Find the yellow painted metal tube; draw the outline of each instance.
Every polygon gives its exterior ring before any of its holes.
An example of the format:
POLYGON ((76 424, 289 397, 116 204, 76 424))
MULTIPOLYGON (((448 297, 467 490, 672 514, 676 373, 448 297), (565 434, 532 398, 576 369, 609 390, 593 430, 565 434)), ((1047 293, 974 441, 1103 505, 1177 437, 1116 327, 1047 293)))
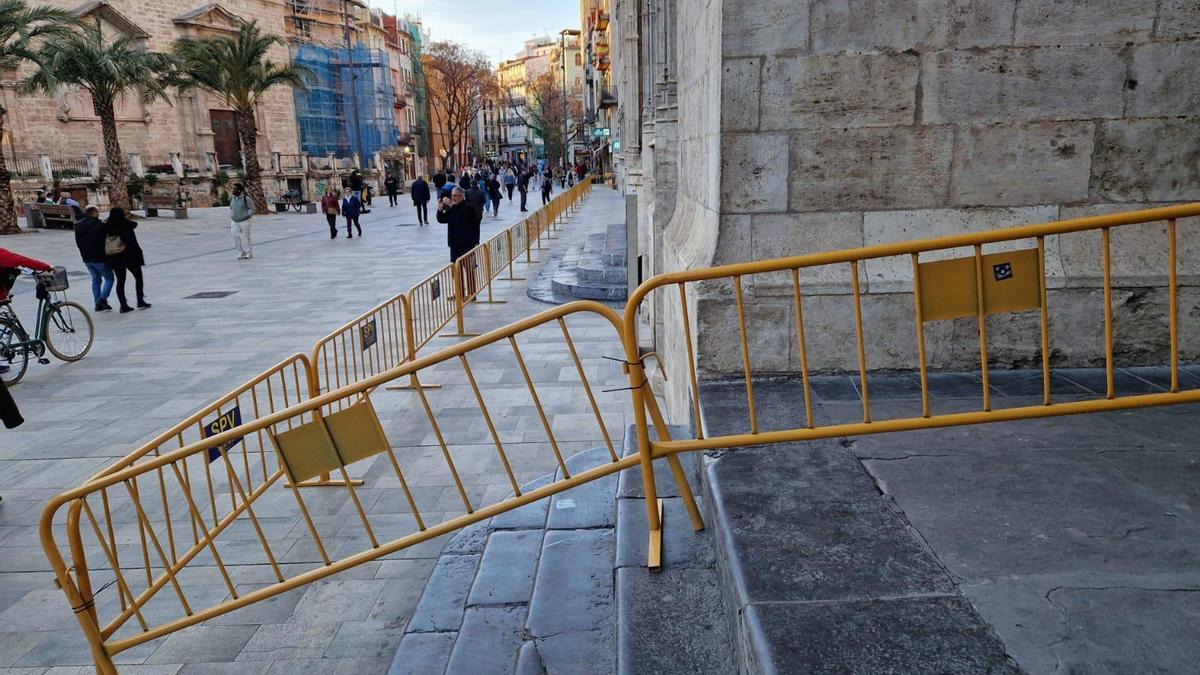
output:
POLYGON ((1179 392, 1178 302, 1178 290, 1176 257, 1177 253, 1176 236, 1176 219, 1169 219, 1167 227, 1168 245, 1169 319, 1170 361, 1170 392, 1179 392))

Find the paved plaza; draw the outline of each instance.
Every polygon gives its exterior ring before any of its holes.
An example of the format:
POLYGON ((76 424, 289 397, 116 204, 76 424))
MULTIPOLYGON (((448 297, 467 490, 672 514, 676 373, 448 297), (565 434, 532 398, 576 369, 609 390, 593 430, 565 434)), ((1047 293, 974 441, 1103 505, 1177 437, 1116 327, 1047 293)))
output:
MULTIPOLYGON (((363 219, 364 237, 330 239, 323 215, 275 214, 254 219, 255 259, 237 260, 224 209, 192 209, 190 220, 146 219, 137 230, 149 264, 145 271, 150 311, 96 314, 96 343, 80 363, 32 364, 14 393, 28 422, 0 438, 0 671, 18 673, 91 672, 86 642, 53 578, 39 544, 36 523, 44 503, 289 354, 310 352, 315 341, 358 314, 414 284, 448 261, 444 226, 416 227, 415 211, 407 203, 392 209, 378 203, 363 219), (229 292, 221 298, 188 299, 201 292, 229 292)), ((116 658, 123 673, 369 673, 386 671, 443 542, 435 540, 124 652, 116 658)), ((443 426, 472 501, 495 502, 511 489, 477 416, 463 372, 438 368, 433 375, 445 388, 430 392, 431 405, 449 417, 443 426)), ((560 336, 543 329, 528 336, 525 358, 565 456, 604 444, 596 424, 580 407, 573 369, 560 336)), ((379 391, 372 397, 391 442, 431 468, 429 477, 408 473, 428 520, 455 513, 450 484, 433 470, 440 452, 412 393, 379 391)), ((613 329, 593 316, 568 320, 574 340, 615 439, 626 425, 627 392, 600 393, 599 389, 624 386, 619 365, 601 358, 621 353, 613 329)), ((554 470, 555 463, 533 409, 513 403, 496 422, 518 480, 526 482, 554 470)), ((468 330, 494 328, 550 307, 525 297, 526 281, 499 281, 493 290, 506 304, 474 305, 467 309, 468 330)), ((623 201, 614 191, 596 189, 547 247, 557 250, 623 217, 623 201)), ((367 480, 358 495, 373 516, 409 512, 385 461, 378 458, 353 466, 351 473, 367 480)), ((7 248, 82 272, 71 232, 43 231, 3 240, 7 248)), ((485 396, 509 400, 526 387, 513 362, 490 357, 485 349, 471 365, 485 396)), ((259 514, 270 527, 273 548, 296 544, 284 561, 311 564, 316 559, 293 507, 259 514)), ((306 493, 318 520, 334 521, 350 513, 343 490, 306 493)), ((484 217, 483 239, 518 221, 515 202, 503 201, 500 218, 484 217)), ((14 305, 21 318, 33 315, 32 283, 21 280, 14 305)), ((69 297, 91 307, 87 276, 73 273, 69 297)), ((516 267, 516 274, 532 281, 551 249, 516 267)), ((449 338, 437 338, 422 353, 456 342, 449 338)))

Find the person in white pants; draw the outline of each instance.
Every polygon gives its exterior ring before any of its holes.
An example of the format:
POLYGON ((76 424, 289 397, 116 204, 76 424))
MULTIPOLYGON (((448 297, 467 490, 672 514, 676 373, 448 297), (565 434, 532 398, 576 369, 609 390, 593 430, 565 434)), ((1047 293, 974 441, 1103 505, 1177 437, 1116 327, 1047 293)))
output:
POLYGON ((233 195, 230 201, 230 224, 235 243, 239 251, 238 260, 253 258, 251 231, 254 210, 253 203, 245 193, 243 185, 239 183, 233 186, 233 195))

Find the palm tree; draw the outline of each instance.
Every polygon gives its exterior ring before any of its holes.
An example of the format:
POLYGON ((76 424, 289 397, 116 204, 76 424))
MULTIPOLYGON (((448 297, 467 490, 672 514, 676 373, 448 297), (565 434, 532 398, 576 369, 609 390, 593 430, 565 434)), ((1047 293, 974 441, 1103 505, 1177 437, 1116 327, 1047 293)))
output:
MULTIPOLYGON (((62 34, 69 30, 75 18, 64 10, 44 6, 28 8, 23 0, 0 0, 0 72, 9 72, 17 69, 25 62, 37 62, 36 43, 38 39, 62 34)), ((11 188, 11 178, 2 152, 0 152, 0 234, 19 234, 21 231, 17 223, 14 201, 11 188)), ((0 137, 3 136, 6 108, 0 102, 0 137)))
POLYGON ((78 86, 90 93, 95 114, 99 117, 108 168, 104 179, 108 188, 112 205, 128 209, 130 203, 126 180, 125 160, 118 139, 115 110, 118 99, 130 90, 136 91, 145 104, 160 99, 167 100, 167 88, 173 80, 174 60, 170 55, 147 51, 139 47, 133 38, 122 36, 105 45, 98 18, 94 25, 85 25, 79 30, 47 38, 39 51, 39 70, 21 83, 21 90, 27 93, 40 92, 53 93, 63 86, 78 86))
POLYGON ((182 88, 199 87, 215 95, 233 110, 244 160, 247 189, 258 213, 267 213, 267 205, 262 186, 260 165, 257 154, 257 126, 255 111, 258 102, 264 93, 278 84, 304 89, 313 73, 302 65, 277 65, 267 60, 267 52, 275 45, 284 42, 278 37, 261 33, 255 21, 242 24, 236 37, 196 38, 181 38, 174 43, 174 52, 181 62, 182 88))

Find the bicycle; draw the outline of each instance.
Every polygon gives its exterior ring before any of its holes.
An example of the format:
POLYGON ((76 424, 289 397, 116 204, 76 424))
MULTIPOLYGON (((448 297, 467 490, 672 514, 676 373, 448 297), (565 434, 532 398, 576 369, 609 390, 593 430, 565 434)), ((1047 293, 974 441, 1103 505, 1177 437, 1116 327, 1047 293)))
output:
POLYGON ((66 362, 78 361, 88 353, 94 341, 94 326, 90 314, 78 303, 66 300, 65 292, 69 285, 65 268, 55 267, 53 271, 32 273, 37 285, 38 305, 34 336, 31 340, 11 305, 11 298, 0 301, 0 363, 11 368, 0 376, 6 385, 14 385, 25 375, 31 354, 42 364, 49 363, 46 352, 66 362))

